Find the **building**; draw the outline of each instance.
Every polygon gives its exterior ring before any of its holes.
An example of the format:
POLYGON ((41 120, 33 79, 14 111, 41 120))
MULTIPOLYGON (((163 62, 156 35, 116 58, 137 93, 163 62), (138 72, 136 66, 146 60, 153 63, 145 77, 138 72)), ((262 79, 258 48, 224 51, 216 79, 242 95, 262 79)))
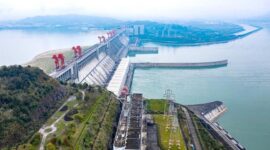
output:
POLYGON ((144 35, 144 25, 134 25, 133 27, 134 31, 134 35, 144 35))

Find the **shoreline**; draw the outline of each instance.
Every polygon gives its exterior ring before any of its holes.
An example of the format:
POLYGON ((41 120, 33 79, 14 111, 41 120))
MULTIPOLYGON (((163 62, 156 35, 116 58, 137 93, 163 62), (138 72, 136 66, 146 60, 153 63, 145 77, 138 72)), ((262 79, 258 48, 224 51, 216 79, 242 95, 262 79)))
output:
POLYGON ((233 39, 220 41, 206 42, 198 43, 182 44, 173 43, 167 42, 151 42, 145 41, 147 42, 142 41, 143 44, 142 45, 150 43, 153 43, 161 46, 176 47, 183 47, 187 46, 187 47, 191 46, 189 47, 196 46, 201 46, 217 44, 222 44, 231 42, 239 39, 244 38, 263 29, 263 27, 255 26, 253 26, 257 28, 256 29, 249 32, 241 35, 237 35, 237 37, 233 39))

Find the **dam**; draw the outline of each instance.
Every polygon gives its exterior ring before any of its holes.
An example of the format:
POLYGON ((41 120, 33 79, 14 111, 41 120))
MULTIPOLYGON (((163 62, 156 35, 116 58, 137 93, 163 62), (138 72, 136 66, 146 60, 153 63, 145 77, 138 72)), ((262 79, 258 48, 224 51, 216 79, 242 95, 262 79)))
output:
MULTIPOLYGON (((158 49, 151 47, 144 47, 140 48, 135 44, 130 43, 129 34, 126 29, 115 30, 115 35, 88 49, 82 56, 69 63, 63 68, 59 70, 56 70, 50 75, 58 80, 66 82, 79 83, 85 83, 93 85, 99 85, 105 87, 116 95, 122 103, 122 110, 119 121, 113 148, 117 150, 132 149, 141 149, 143 146, 142 138, 143 120, 143 108, 142 110, 143 102, 142 95, 129 93, 129 89, 131 88, 134 70, 138 68, 168 68, 191 69, 208 69, 222 67, 226 67, 228 64, 228 60, 223 60, 208 62, 196 62, 192 63, 178 62, 171 63, 153 62, 144 62, 132 63, 127 57, 128 51, 138 51, 141 53, 154 53, 158 52, 158 49), (124 89, 128 89, 123 92, 128 95, 133 95, 128 99, 122 99, 121 97, 124 89)), ((214 121, 221 113, 225 112, 226 108, 224 105, 213 105, 213 109, 208 104, 207 107, 210 110, 204 110, 197 114, 205 124, 207 126, 212 129, 211 131, 213 135, 224 142, 231 149, 240 150, 244 149, 235 138, 228 138, 230 134, 226 131, 219 128, 214 121)))
POLYGON ((99 85, 104 86, 110 80, 112 73, 115 69, 121 58, 125 56, 128 50, 127 47, 129 42, 124 29, 120 29, 116 31, 114 36, 110 37, 106 40, 104 40, 96 46, 87 50, 82 56, 68 64, 66 64, 64 68, 59 70, 56 70, 49 75, 61 81, 68 81, 78 83, 85 83, 99 85))

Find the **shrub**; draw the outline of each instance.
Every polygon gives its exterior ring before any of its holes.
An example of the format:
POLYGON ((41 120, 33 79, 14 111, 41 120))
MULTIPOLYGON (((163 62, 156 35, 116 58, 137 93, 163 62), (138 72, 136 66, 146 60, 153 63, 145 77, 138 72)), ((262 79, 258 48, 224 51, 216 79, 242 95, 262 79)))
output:
POLYGON ((41 140, 41 136, 40 133, 36 133, 30 143, 33 145, 35 145, 35 146, 40 144, 41 140))
POLYGON ((56 150, 56 149, 55 145, 50 142, 46 145, 46 150, 56 150))

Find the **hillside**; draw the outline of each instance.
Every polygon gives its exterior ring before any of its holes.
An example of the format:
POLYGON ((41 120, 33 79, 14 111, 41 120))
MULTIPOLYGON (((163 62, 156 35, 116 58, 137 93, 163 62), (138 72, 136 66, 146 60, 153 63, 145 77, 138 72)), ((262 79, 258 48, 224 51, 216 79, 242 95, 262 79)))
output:
POLYGON ((5 146, 13 146, 25 140, 35 132, 60 105, 67 94, 65 87, 61 86, 57 81, 51 78, 44 73, 40 69, 28 67, 15 66, 7 67, 0 67, 0 135, 0 150, 5 146))
POLYGON ((113 134, 116 129, 118 115, 120 111, 120 102, 116 99, 115 95, 103 88, 98 86, 83 85, 60 83, 54 79, 48 76, 38 68, 16 66, 4 67, 0 67, 0 149, 10 149, 15 148, 19 150, 35 150, 42 146, 48 149, 91 149, 107 149, 111 147, 113 139, 113 134))
POLYGON ((52 115, 38 132, 27 142, 19 146, 17 150, 35 150, 41 147, 45 147, 47 149, 63 149, 67 150, 96 149, 107 149, 112 148, 113 134, 116 129, 118 115, 120 111, 120 103, 115 97, 112 93, 100 87, 96 87, 85 85, 78 85, 72 84, 74 94, 76 98, 73 96, 67 101, 52 115))
POLYGON ((121 23, 121 21, 116 19, 105 17, 99 17, 84 15, 48 15, 46 16, 37 16, 25 18, 20 20, 12 21, 0 22, 0 30, 7 30, 7 29, 11 30, 15 29, 26 30, 50 31, 57 31, 55 32, 64 31, 64 32, 71 31, 86 31, 92 28, 98 28, 105 29, 115 27, 121 23))

